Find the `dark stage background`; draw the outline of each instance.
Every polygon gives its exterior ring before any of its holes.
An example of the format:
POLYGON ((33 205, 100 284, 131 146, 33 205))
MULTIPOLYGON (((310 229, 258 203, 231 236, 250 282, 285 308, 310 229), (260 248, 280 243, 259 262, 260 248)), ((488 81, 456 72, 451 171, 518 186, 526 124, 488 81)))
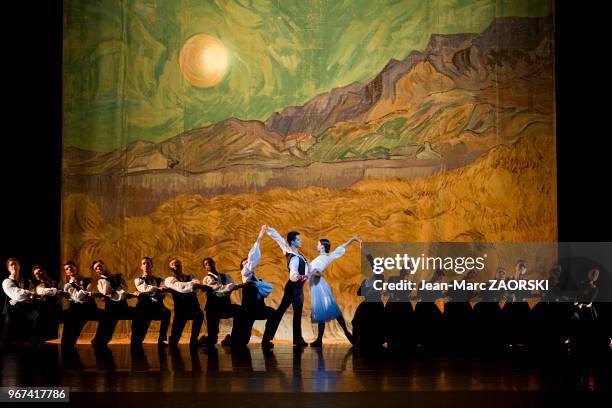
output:
MULTIPOLYGON (((34 262, 45 265, 54 279, 58 278, 60 245, 59 227, 60 223, 61 120, 62 4, 60 0, 34 3, 5 4, 5 24, 1 28, 4 40, 4 120, 2 170, 2 235, 0 257, 4 276, 4 263, 9 255, 22 259, 22 269, 27 273, 34 262)), ((596 21, 599 13, 591 7, 580 7, 574 3, 555 1, 557 130, 558 196, 559 241, 610 241, 610 234, 604 223, 608 218, 604 208, 610 208, 604 191, 609 189, 606 141, 609 137, 603 125, 607 118, 607 104, 598 97, 605 94, 601 84, 607 82, 603 59, 608 52, 602 42, 606 37, 607 24, 596 21)))

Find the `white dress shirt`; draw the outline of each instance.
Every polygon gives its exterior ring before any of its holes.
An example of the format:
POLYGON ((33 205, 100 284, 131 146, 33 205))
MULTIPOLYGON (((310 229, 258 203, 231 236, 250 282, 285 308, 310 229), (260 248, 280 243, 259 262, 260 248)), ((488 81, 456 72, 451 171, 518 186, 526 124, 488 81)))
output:
POLYGON ((36 287, 36 294, 40 296, 56 296, 59 292, 57 288, 52 287, 48 288, 43 285, 45 284, 41 284, 36 287))
MULTIPOLYGON (((144 276, 134 279, 135 286, 139 293, 144 294, 150 296, 151 300, 157 302, 162 294, 161 288, 153 284, 148 284, 144 276)), ((156 284, 155 277, 151 277, 154 281, 156 284)), ((163 284, 163 279, 160 284, 163 284)))
POLYGON ((268 227, 267 233, 280 247, 284 255, 289 254, 296 255, 291 258, 289 265, 289 279, 293 282, 297 282, 301 276, 309 277, 311 273, 311 267, 303 255, 293 250, 280 235, 274 228, 268 227), (305 275, 300 275, 298 270, 299 266, 299 261, 298 257, 302 259, 305 263, 305 275))
POLYGON ((98 291, 104 295, 111 300, 119 302, 125 300, 127 297, 127 287, 124 280, 122 276, 120 276, 121 282, 117 289, 113 289, 111 283, 106 279, 113 278, 106 275, 101 275, 98 280, 97 285, 98 291))
POLYGON ((20 287, 17 281, 9 277, 2 282, 2 287, 5 293, 12 301, 17 302, 28 302, 32 300, 33 291, 25 289, 20 287))
POLYGON ((77 303, 85 303, 89 302, 93 300, 92 293, 92 286, 91 282, 84 288, 77 282, 71 278, 70 282, 64 285, 64 291, 68 293, 70 297, 70 301, 77 303), (76 288, 71 284, 73 283, 77 284, 78 288, 76 288))
POLYGON ((201 284, 210 287, 213 292, 218 296, 224 296, 229 295, 233 291, 236 286, 232 277, 226 274, 226 284, 222 284, 218 275, 209 271, 208 274, 204 277, 201 284))
POLYGON ((243 268, 242 267, 241 274, 242 282, 245 283, 253 279, 254 271, 258 263, 261 258, 261 254, 259 242, 260 241, 256 241, 251 249, 248 254, 247 258, 247 262, 243 268))
POLYGON ((201 283, 196 279, 191 279, 190 281, 186 282, 179 281, 175 276, 169 276, 164 281, 165 286, 180 293, 190 293, 194 292, 196 285, 201 283))

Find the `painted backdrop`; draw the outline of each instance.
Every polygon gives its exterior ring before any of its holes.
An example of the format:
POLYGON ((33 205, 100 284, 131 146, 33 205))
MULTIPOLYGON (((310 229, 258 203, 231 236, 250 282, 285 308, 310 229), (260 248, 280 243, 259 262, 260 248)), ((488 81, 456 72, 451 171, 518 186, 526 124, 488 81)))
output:
MULTIPOLYGON (((170 256, 180 256, 188 272, 201 276, 201 259, 211 255, 220 269, 238 278, 238 267, 264 222, 284 234, 292 229, 302 232, 304 254, 314 259, 317 238, 329 238, 334 246, 357 234, 372 242, 473 241, 485 242, 550 241, 557 239, 553 22, 551 2, 535 0, 311 1, 162 1, 70 0, 64 2, 62 258, 75 260, 87 276, 92 259, 103 258, 111 271, 127 274, 132 290, 140 257, 152 256, 156 275, 168 276, 165 265, 170 256)), ((360 300, 355 294, 360 282, 359 249, 355 245, 326 271, 326 277, 348 322, 360 300)), ((266 238, 257 274, 276 285, 267 304, 277 306, 288 273, 279 247, 266 238)), ((307 288, 303 325, 306 339, 311 335, 309 292, 307 288)), ((277 338, 290 339, 290 312, 280 327, 277 338)), ((325 333, 330 339, 343 337, 335 323, 325 333)), ((127 332, 127 323, 120 323, 119 334, 127 332)), ((264 323, 255 323, 256 334, 264 323)))

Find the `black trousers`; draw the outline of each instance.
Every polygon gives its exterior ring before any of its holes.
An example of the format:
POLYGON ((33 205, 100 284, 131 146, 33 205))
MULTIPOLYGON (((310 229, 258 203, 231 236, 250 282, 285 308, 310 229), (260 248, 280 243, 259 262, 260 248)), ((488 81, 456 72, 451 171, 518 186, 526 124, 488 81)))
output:
POLYGON ((135 308, 128 306, 127 301, 121 302, 117 302, 110 300, 105 300, 105 307, 103 319, 100 321, 96 335, 91 343, 96 346, 106 346, 111 340, 117 324, 119 320, 133 320, 136 314, 135 312, 135 308))
POLYGON ((132 325, 132 330, 131 341, 132 345, 141 345, 146 335, 152 320, 160 320, 160 327, 158 339, 158 342, 164 342, 167 338, 167 333, 171 317, 171 311, 160 301, 153 301, 149 299, 139 300, 136 306, 135 314, 132 325))
POLYGON ((235 304, 230 304, 220 308, 207 308, 206 310, 207 328, 208 332, 207 337, 207 345, 215 345, 218 339, 219 327, 220 319, 225 319, 234 318, 238 316, 240 312, 240 306, 235 304))
POLYGON ((380 301, 375 302, 363 301, 358 306, 352 319, 353 333, 355 343, 358 347, 367 348, 375 348, 382 347, 387 337, 385 323, 385 309, 383 303, 380 301))
POLYGON ((174 317, 172 324, 171 333, 169 341, 169 345, 177 345, 180 339, 185 326, 188 320, 192 320, 192 328, 190 338, 190 344, 195 345, 198 341, 198 337, 204 318, 203 313, 199 306, 195 306, 192 308, 184 309, 180 308, 175 310, 174 317))
POLYGON ((290 305, 293 307, 293 341, 296 342, 303 341, 301 327, 302 312, 304 299, 303 288, 303 282, 294 282, 289 280, 286 284, 284 290, 284 294, 280 304, 276 310, 273 318, 270 324, 266 326, 263 338, 263 342, 269 342, 273 339, 284 314, 290 305))
POLYGON ((437 305, 433 302, 420 301, 415 305, 414 322, 414 339, 416 343, 424 346, 427 351, 431 351, 440 349, 442 345, 443 321, 443 316, 437 305))
POLYGON ((39 331, 40 315, 36 309, 34 303, 20 302, 14 305, 7 304, 3 311, 3 326, 4 326, 0 340, 3 343, 14 341, 33 341, 37 332, 39 331))
POLYGON ((412 342, 411 327, 413 324, 414 313, 412 304, 407 300, 403 301, 388 301, 385 306, 385 317, 387 341, 388 346, 395 349, 405 350, 412 346, 412 342))
POLYGON ((248 345, 255 320, 267 320, 266 325, 266 330, 268 329, 268 325, 272 324, 276 313, 276 309, 265 305, 262 301, 262 305, 257 307, 241 306, 239 315, 235 318, 231 335, 231 342, 232 346, 244 346, 248 345))
POLYGON ((71 302, 70 307, 66 312, 64 318, 64 327, 61 341, 62 347, 73 347, 75 344, 85 324, 89 321, 97 321, 98 325, 96 333, 96 337, 101 336, 103 328, 101 322, 103 322, 105 318, 105 313, 102 309, 98 308, 94 302, 86 303, 75 303, 71 302))
POLYGON ((39 314, 39 319, 35 333, 35 343, 42 343, 45 341, 58 338, 59 324, 63 319, 63 312, 61 302, 56 298, 43 298, 43 299, 35 301, 34 306, 39 314))
POLYGON ((521 343, 526 344, 530 341, 529 337, 532 331, 529 325, 530 309, 527 302, 507 302, 502 309, 501 318, 502 316, 502 323, 504 328, 503 333, 505 342, 511 344, 521 343))
POLYGON ((473 338, 475 343, 480 350, 485 351, 495 351, 500 350, 504 343, 504 328, 502 318, 502 310, 499 302, 489 301, 481 301, 476 304, 473 309, 473 323, 474 321, 473 338))

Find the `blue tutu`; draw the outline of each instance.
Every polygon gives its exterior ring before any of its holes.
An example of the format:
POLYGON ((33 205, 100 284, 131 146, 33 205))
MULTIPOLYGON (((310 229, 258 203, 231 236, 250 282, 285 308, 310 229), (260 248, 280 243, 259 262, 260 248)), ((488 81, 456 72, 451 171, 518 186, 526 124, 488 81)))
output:
POLYGON ((268 296, 271 292, 273 288, 273 285, 263 280, 259 280, 255 281, 255 287, 256 287, 258 291, 258 298, 263 298, 268 296))
POLYGON ((335 301, 330 288, 322 276, 320 279, 311 278, 310 281, 311 303, 311 319, 312 323, 322 323, 339 318, 342 314, 336 302, 335 301), (318 283, 314 283, 317 281, 318 279, 318 283))

